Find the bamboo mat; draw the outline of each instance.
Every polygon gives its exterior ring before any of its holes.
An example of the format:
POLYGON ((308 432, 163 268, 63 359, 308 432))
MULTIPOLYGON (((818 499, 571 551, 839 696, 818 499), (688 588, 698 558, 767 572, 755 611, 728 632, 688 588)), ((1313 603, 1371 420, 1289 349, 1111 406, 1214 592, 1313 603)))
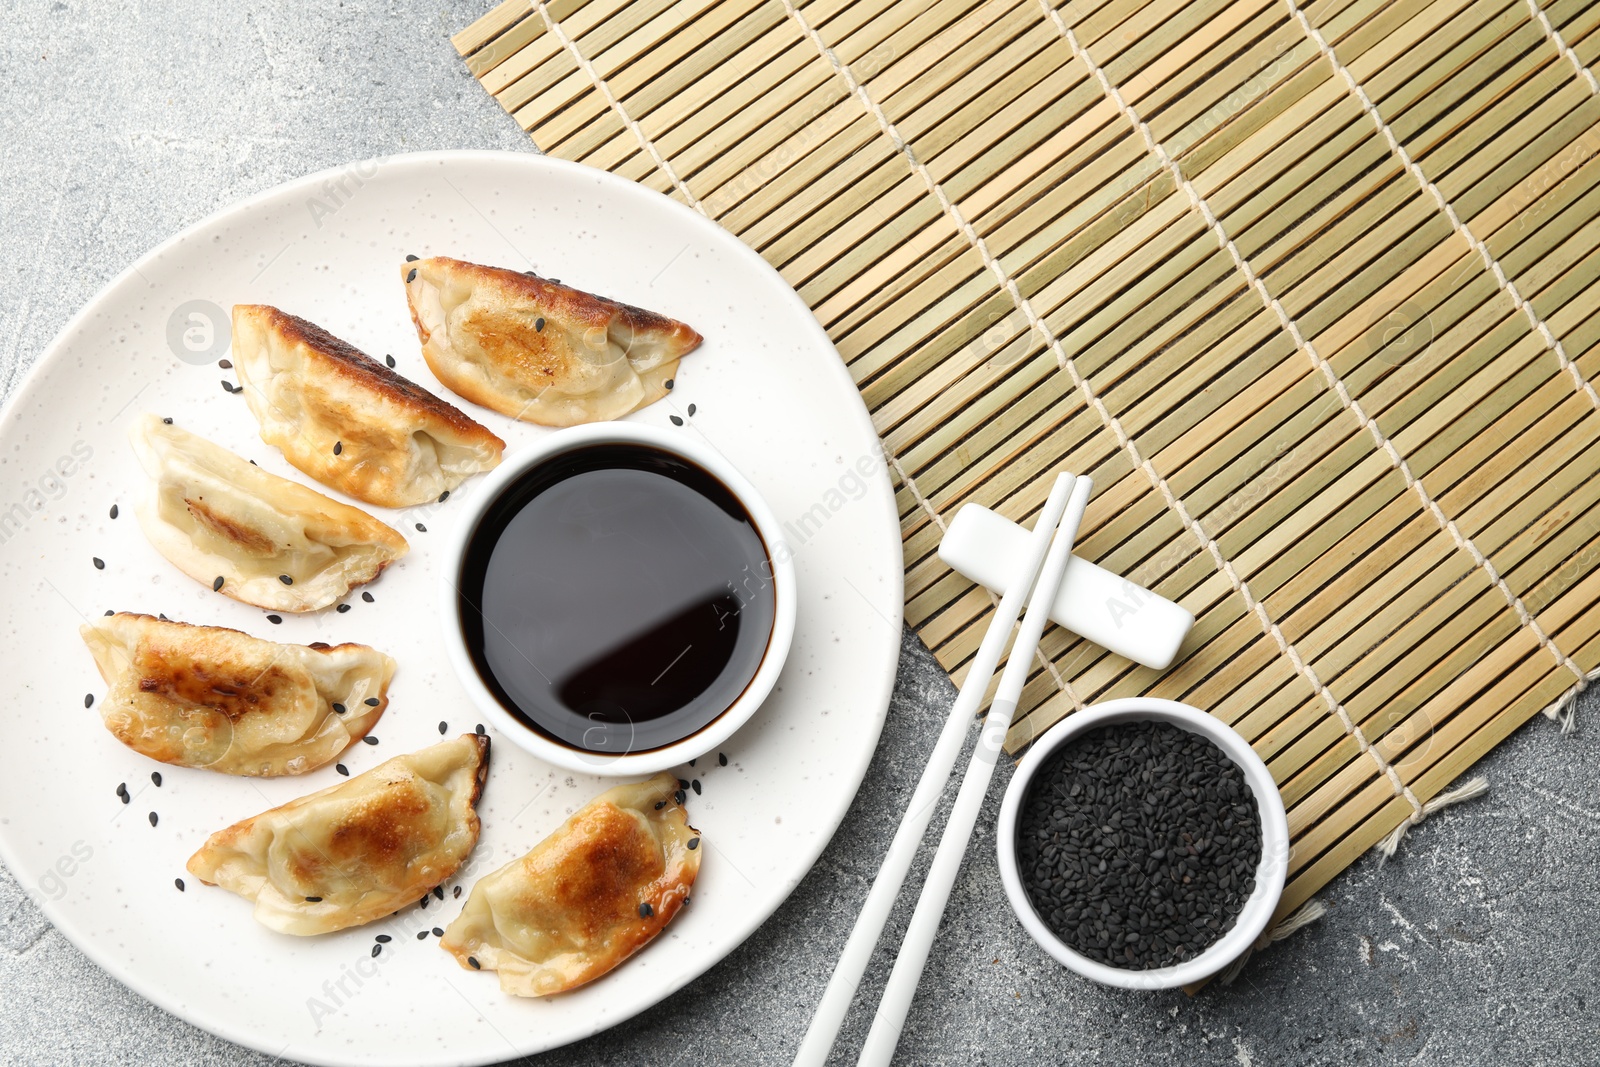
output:
POLYGON ((616 172, 691 204, 753 245, 807 300, 849 364, 892 459, 904 536, 908 620, 959 682, 993 601, 942 565, 934 552, 946 521, 969 500, 1030 523, 1057 468, 1093 475, 1097 486, 1077 552, 1189 607, 1198 623, 1173 669, 1148 671, 1053 628, 1007 742, 1012 752, 1078 706, 1113 697, 1154 693, 1207 708, 1249 737, 1281 785, 1295 842, 1283 915, 1422 808, 1509 732, 1571 691, 1600 662, 1600 394, 1600 161, 1600 8, 1581 0, 1200 0, 1180 6, 1142 0, 552 0, 508 0, 454 39, 473 73, 547 153, 616 172))

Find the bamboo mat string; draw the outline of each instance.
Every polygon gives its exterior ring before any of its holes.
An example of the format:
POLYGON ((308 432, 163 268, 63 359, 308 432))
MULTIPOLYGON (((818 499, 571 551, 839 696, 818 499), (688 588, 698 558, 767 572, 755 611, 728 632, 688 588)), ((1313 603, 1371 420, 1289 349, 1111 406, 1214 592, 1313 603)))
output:
MULTIPOLYGON (((790 0, 782 0, 786 13, 879 124, 881 129, 947 211, 959 215, 942 189, 917 159, 894 125, 866 91, 848 65, 841 61, 790 0)), ((886 446, 884 452, 914 498, 923 507, 943 536, 947 527, 939 512, 917 489, 911 477, 886 446)), ((1058 687, 1080 711, 1086 705, 1061 674, 1051 659, 1040 648, 1035 655, 1058 687)), ((961 219, 958 224, 987 266, 1005 283, 1003 273, 978 236, 961 219)), ((998 600, 992 591, 986 590, 991 601, 998 606, 998 600)))
MULTIPOLYGON (((891 121, 850 70, 826 44, 790 0, 783 0, 786 11, 851 88, 924 183, 1011 297, 1015 305, 1047 341, 1062 366, 1138 468, 1142 469, 1186 528, 1201 543, 1298 672, 1337 715, 1347 733, 1389 781, 1396 795, 1405 798, 1412 808, 1415 822, 1425 817, 1423 805, 1395 769, 1372 745, 1341 703, 1310 667, 1220 549, 1133 441, 1066 354, 1053 330, 1039 315, 939 183, 919 160, 891 121)), ((1126 115, 1130 110, 1105 75, 1089 58, 1056 13, 1042 0, 1040 6, 1067 37, 1070 45, 1126 115)))
POLYGON ((1574 68, 1576 75, 1585 81, 1592 94, 1600 95, 1600 84, 1593 73, 1582 62, 1551 23, 1547 15, 1535 0, 1526 0, 1533 17, 1540 25, 1544 33, 1560 54, 1568 60, 1574 68))
MULTIPOLYGON (((1396 796, 1402 797, 1411 805, 1413 820, 1425 818, 1423 804, 1400 776, 1396 768, 1376 750, 1344 706, 1284 634, 1263 603, 1251 594, 1247 583, 1195 521, 1162 481, 1160 488, 1170 504, 1211 550, 1214 559, 1288 660, 1338 718, 1345 732, 1376 766, 1380 775, 1388 780, 1396 796)), ((1271 303, 1275 303, 1229 240, 1205 202, 1157 142, 1146 125, 1047 0, 1038 0, 1039 6, 1078 59, 1098 81, 1106 96, 1142 135, 1151 152, 1163 162, 1232 255, 1247 279, 1252 279, 1271 303)), ((1279 312, 1294 333, 1292 322, 1279 306, 1279 312)), ((1126 437, 1118 423, 1119 440, 1126 437)), ((1147 462, 1144 467, 1155 477, 1147 462)))
MULTIPOLYGON (((1080 60, 1094 72, 1106 94, 1141 135, 1148 149, 1165 166, 1247 281, 1277 318, 1298 349, 1306 354, 1344 406, 1369 435, 1439 525, 1488 577, 1510 606, 1523 626, 1532 632, 1541 648, 1549 652, 1558 664, 1573 673, 1580 688, 1587 684, 1587 673, 1556 645, 1488 558, 1444 511, 1377 423, 1349 393, 1344 381, 1301 331, 1293 319, 1246 260, 1211 209, 1131 105, 1122 96, 1047 0, 1038 1, 1080 60)), ((1354 727, 1341 705, 1336 708, 1348 731, 1354 727)), ((1420 818, 1420 805, 1408 789, 1405 793, 1415 808, 1414 815, 1420 818)), ((1374 758, 1387 765, 1375 752, 1374 758)))
POLYGON ((545 0, 533 0, 533 4, 547 27, 563 46, 621 121, 652 159, 657 166, 692 207, 703 215, 707 214, 700 202, 637 122, 628 112, 607 83, 557 20, 550 15, 545 0))
POLYGON ((1596 409, 1600 411, 1600 396, 1569 356, 1564 346, 1529 302, 1525 300, 1489 249, 1458 216, 1452 205, 1407 152, 1366 92, 1353 75, 1339 60, 1332 46, 1294 0, 1286 0, 1287 6, 1306 34, 1316 45, 1371 120, 1394 154, 1426 193, 1430 195, 1453 229, 1477 253, 1493 276, 1498 287, 1509 296, 1515 309, 1522 312, 1548 348, 1556 356, 1559 367, 1571 377, 1575 387, 1585 395, 1596 409))

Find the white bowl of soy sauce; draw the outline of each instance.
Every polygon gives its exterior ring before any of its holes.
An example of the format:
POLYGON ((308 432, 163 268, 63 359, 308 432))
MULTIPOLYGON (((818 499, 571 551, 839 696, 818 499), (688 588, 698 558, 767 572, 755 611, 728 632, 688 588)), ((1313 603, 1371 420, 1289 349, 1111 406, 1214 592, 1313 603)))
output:
POLYGON ((797 603, 794 568, 779 522, 753 485, 712 446, 684 434, 632 423, 601 423, 561 430, 507 459, 480 484, 450 537, 441 586, 443 634, 452 665, 474 703, 510 741, 549 763, 574 771, 617 776, 653 774, 710 752, 746 723, 773 690, 792 641, 797 603))

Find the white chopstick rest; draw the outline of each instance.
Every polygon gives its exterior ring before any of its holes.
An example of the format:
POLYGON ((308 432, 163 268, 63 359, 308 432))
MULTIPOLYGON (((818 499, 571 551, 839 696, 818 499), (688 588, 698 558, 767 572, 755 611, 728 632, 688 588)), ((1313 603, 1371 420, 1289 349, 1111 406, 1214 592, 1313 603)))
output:
MULTIPOLYGON (((1049 612, 1051 621, 1119 655, 1154 669, 1166 669, 1172 662, 1195 620, 1191 613, 1179 605, 1075 555, 1069 560, 1062 584, 1049 612)), ((962 575, 1003 597, 1028 549, 1030 533, 1025 528, 978 504, 967 504, 957 514, 939 545, 939 558, 962 575)))

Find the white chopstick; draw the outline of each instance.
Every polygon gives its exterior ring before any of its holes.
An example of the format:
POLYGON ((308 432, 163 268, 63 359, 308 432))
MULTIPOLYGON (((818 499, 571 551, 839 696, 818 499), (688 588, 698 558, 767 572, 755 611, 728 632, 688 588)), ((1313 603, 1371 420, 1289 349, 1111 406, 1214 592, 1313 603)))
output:
POLYGON ((953 770, 969 728, 1040 569, 1078 478, 1061 472, 1055 482, 1036 523, 1017 576, 1002 597, 912 797, 907 811, 899 826, 794 1061, 795 1067, 823 1067, 921 841, 934 809, 953 770))
POLYGON ((1021 693, 1029 675, 1037 646, 1060 588, 1092 486, 1089 477, 1079 477, 1028 602, 1028 606, 926 880, 859 1060, 860 1067, 889 1067, 972 834, 1021 693))

